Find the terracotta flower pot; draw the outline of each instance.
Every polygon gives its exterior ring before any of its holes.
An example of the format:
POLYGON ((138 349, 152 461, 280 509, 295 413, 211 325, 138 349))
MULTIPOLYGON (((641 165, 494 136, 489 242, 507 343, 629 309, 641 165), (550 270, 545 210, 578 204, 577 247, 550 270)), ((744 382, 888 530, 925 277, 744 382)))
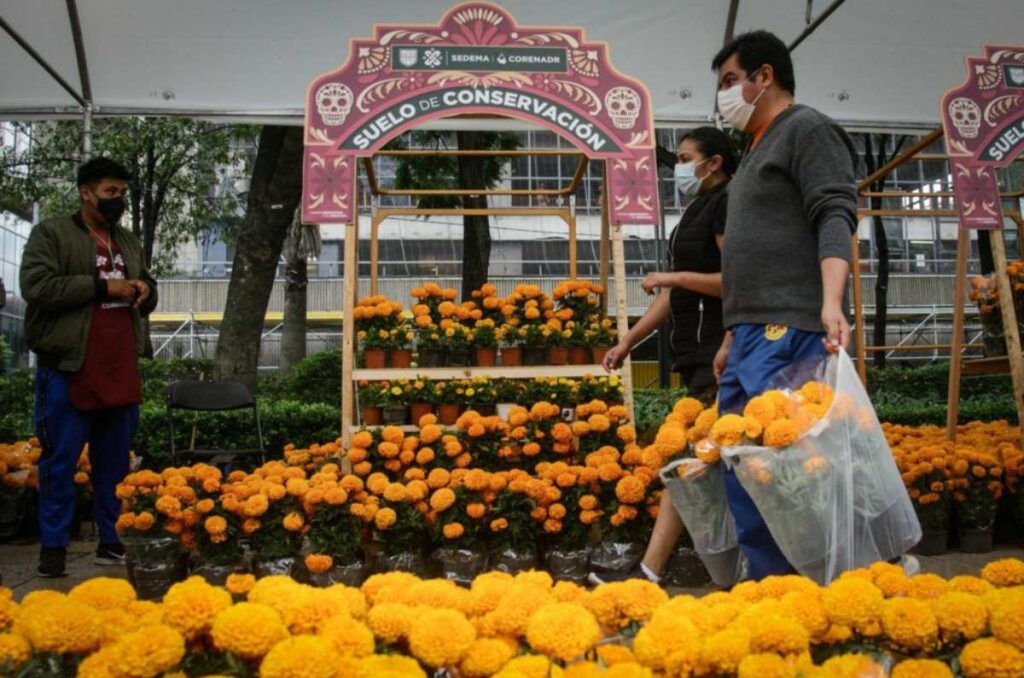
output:
POLYGON ((364 426, 376 426, 381 424, 383 416, 383 408, 379 407, 363 407, 361 410, 361 421, 364 426))
POLYGON ((612 347, 598 347, 594 346, 596 347, 592 347, 593 363, 598 365, 602 364, 604 360, 606 355, 611 348, 612 347))
POLYGON ((460 405, 451 403, 438 405, 438 416, 440 424, 447 426, 451 426, 455 424, 459 416, 460 409, 460 405))
POLYGON ((386 367, 387 351, 383 349, 364 349, 364 360, 366 368, 371 369, 380 369, 386 367))
POLYGON ((411 367, 412 357, 412 350, 391 350, 391 368, 402 369, 411 367))
POLYGON ((426 415, 433 414, 434 408, 433 404, 429 403, 411 403, 410 408, 411 420, 414 425, 418 425, 421 418, 426 415))
POLYGON ((548 365, 567 365, 569 361, 568 356, 568 348, 564 347, 549 347, 547 354, 548 365))
POLYGON ((408 416, 408 408, 403 405, 388 405, 383 410, 383 420, 385 424, 401 426, 407 424, 408 416))
POLYGON ((505 348, 501 350, 501 358, 502 366, 507 367, 518 367, 522 365, 523 356, 521 347, 514 347, 512 348, 505 348))
POLYGON ((495 367, 497 360, 497 349, 493 348, 475 348, 475 357, 476 365, 480 367, 495 367))
POLYGON ((573 346, 568 348, 568 361, 570 365, 583 365, 588 364, 590 357, 590 352, 586 346, 573 346))

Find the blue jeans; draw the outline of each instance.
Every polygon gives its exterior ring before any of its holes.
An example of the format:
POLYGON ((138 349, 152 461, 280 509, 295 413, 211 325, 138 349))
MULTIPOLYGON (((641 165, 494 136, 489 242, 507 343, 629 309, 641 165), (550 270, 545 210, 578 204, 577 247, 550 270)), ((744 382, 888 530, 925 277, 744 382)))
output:
MULTIPOLYGON (((719 382, 719 414, 741 413, 749 400, 763 392, 774 375, 790 364, 825 355, 823 343, 824 333, 815 333, 776 326, 754 325, 739 325, 732 327, 733 339, 728 362, 719 382)), ((751 578, 758 580, 768 576, 794 573, 794 569, 781 552, 753 501, 740 483, 732 469, 726 467, 723 476, 727 498, 735 523, 738 542, 749 562, 751 578)))
POLYGON ((70 540, 70 532, 75 510, 75 494, 74 477, 79 456, 84 446, 88 442, 95 521, 101 543, 115 544, 120 542, 115 527, 121 504, 115 495, 116 486, 128 474, 130 445, 138 423, 139 407, 134 405, 87 412, 76 410, 70 402, 68 387, 68 373, 51 368, 39 367, 36 374, 35 426, 42 449, 39 465, 39 526, 43 548, 66 547, 70 540))

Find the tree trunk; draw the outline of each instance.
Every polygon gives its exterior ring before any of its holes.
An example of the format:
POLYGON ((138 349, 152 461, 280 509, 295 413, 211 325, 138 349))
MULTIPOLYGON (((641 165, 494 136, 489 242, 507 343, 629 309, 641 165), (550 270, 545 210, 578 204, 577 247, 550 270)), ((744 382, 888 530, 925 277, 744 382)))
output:
POLYGON ((307 293, 308 278, 306 258, 303 254, 298 242, 299 234, 294 225, 285 248, 285 271, 284 316, 282 331, 280 353, 280 369, 283 375, 289 373, 294 365, 306 357, 307 293))
MULTIPOLYGON (((872 216, 872 223, 878 266, 875 289, 875 312, 873 338, 873 346, 885 346, 887 342, 887 297, 890 266, 890 253, 883 218, 879 216, 872 216)), ((886 155, 886 146, 890 137, 886 134, 878 135, 877 140, 878 144, 877 153, 873 155, 872 135, 868 133, 865 137, 865 160, 869 174, 886 164, 889 159, 886 155)), ((880 368, 886 367, 886 352, 876 351, 874 355, 874 366, 880 368)), ((871 197, 869 203, 872 210, 877 211, 883 209, 883 200, 879 197, 871 197)), ((884 191, 884 179, 871 184, 871 192, 876 193, 884 191)), ((903 141, 902 136, 897 144, 892 157, 898 153, 903 141)))
MULTIPOLYGON (((462 295, 462 299, 470 299, 472 291, 478 289, 487 282, 491 249, 491 238, 489 230, 489 218, 485 216, 464 216, 462 295)), ((487 157, 458 156, 459 188, 486 188, 485 166, 487 157)), ((458 131, 457 135, 458 149, 469 150, 485 148, 478 132, 466 131, 458 131)), ((487 195, 463 196, 462 203, 464 208, 487 208, 487 195)))
POLYGON ((262 129, 250 187, 245 224, 237 243, 214 366, 215 378, 239 381, 255 389, 263 324, 283 244, 301 195, 301 164, 303 140, 301 127, 267 126, 262 129))

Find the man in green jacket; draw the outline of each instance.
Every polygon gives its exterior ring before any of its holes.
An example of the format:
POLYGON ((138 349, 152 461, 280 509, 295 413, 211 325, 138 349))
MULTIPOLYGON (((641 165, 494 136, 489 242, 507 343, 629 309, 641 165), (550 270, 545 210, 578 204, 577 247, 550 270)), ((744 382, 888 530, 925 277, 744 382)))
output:
POLYGON ((146 269, 143 252, 135 236, 117 225, 125 209, 125 193, 130 175, 124 167, 107 158, 96 158, 79 167, 77 183, 83 207, 74 215, 45 220, 34 227, 25 246, 20 272, 21 292, 26 301, 25 330, 29 346, 37 355, 35 422, 42 453, 39 462, 39 523, 42 542, 38 575, 44 577, 64 577, 66 554, 75 507, 74 475, 83 446, 88 445, 95 518, 100 540, 96 554, 96 564, 123 564, 125 553, 114 526, 120 509, 115 487, 128 473, 131 441, 137 425, 141 391, 137 357, 144 347, 142 317, 152 311, 157 302, 156 283, 146 269))

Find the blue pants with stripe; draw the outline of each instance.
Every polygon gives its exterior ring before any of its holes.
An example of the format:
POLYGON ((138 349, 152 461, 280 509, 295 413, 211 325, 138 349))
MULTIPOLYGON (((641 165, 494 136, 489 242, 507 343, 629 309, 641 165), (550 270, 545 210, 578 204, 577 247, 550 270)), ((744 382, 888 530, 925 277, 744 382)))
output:
MULTIPOLYGON (((731 328, 733 336, 728 362, 719 382, 719 414, 735 413, 741 414, 749 400, 766 390, 772 377, 790 364, 822 356, 826 353, 822 340, 826 334, 808 332, 779 326, 751 325, 738 325, 731 328)), ((726 468, 723 475, 728 503, 735 522, 738 543, 749 562, 751 578, 758 580, 768 576, 794 573, 794 569, 781 552, 753 501, 744 489, 731 468, 726 468)))
POLYGON ((68 389, 68 373, 40 366, 36 374, 35 426, 42 449, 39 465, 39 526, 43 548, 67 547, 75 509, 75 490, 74 479, 80 454, 85 444, 89 443, 89 456, 92 469, 91 478, 95 520, 101 543, 115 544, 120 542, 115 527, 121 504, 115 495, 116 486, 129 472, 130 445, 138 422, 139 408, 135 405, 86 412, 75 409, 70 401, 68 389))

